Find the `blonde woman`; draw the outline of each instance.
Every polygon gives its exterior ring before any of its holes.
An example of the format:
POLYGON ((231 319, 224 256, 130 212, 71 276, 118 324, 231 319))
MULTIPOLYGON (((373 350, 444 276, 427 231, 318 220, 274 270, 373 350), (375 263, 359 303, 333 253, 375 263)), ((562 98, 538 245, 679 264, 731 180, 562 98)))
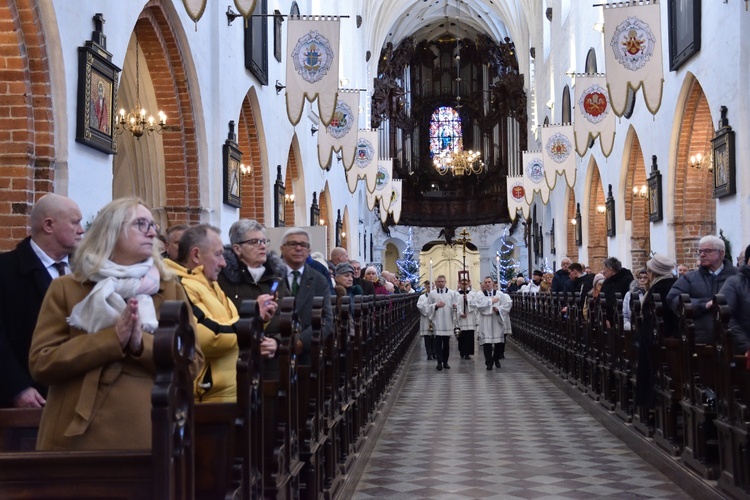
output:
MULTIPOLYGON (((156 242, 158 228, 148 207, 135 197, 113 200, 99 212, 74 255, 72 273, 53 280, 42 305, 30 350, 30 369, 34 379, 50 387, 40 426, 37 443, 38 450, 60 450, 149 449, 151 445, 151 393, 155 371, 153 361, 153 333, 157 327, 162 304, 167 300, 188 301, 184 290, 163 265, 156 242)), ((202 355, 198 351, 192 367, 195 374, 202 363, 202 355)))

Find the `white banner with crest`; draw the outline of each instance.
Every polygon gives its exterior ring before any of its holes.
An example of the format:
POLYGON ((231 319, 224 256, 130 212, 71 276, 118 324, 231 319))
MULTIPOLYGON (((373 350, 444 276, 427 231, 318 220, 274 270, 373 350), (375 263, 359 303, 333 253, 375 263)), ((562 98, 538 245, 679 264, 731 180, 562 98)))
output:
POLYGON ((357 181, 361 178, 365 179, 367 191, 371 193, 375 191, 378 168, 378 132, 371 130, 359 130, 353 167, 346 171, 346 175, 349 191, 353 194, 356 190, 357 181))
POLYGON ((334 152, 340 153, 344 167, 348 170, 352 167, 356 151, 359 114, 359 91, 339 90, 339 92, 333 119, 327 127, 320 127, 318 134, 318 157, 321 168, 329 167, 334 152))
POLYGON ((402 204, 402 179, 393 179, 391 185, 390 205, 389 210, 393 217, 394 223, 397 224, 399 223, 400 219, 402 204))
POLYGON ((550 125, 543 127, 541 135, 542 139, 543 156, 545 175, 549 189, 554 189, 557 181, 557 174, 564 175, 568 186, 572 188, 575 184, 576 178, 576 158, 574 153, 573 126, 569 124, 564 125, 550 125))
POLYGON ((529 205, 526 201, 525 194, 525 190, 523 177, 519 176, 507 176, 507 201, 509 214, 511 219, 515 221, 516 215, 518 210, 522 210, 524 218, 528 218, 530 210, 529 205))
POLYGON ((652 0, 648 3, 634 1, 605 4, 603 8, 606 76, 612 108, 618 118, 627 111, 628 87, 635 92, 642 87, 644 100, 648 109, 652 114, 656 114, 661 104, 664 81, 662 63, 662 52, 663 48, 661 30, 660 5, 652 0))
POLYGON ((340 27, 338 18, 308 17, 289 16, 287 47, 286 93, 287 114, 292 125, 298 125, 303 112, 305 99, 312 103, 317 97, 318 103, 318 115, 324 126, 328 126, 333 118, 336 106, 339 77, 339 47, 340 27))
POLYGON ((534 192, 539 192, 541 196, 542 201, 545 205, 548 203, 550 191, 546 178, 543 155, 541 151, 525 151, 522 153, 523 177, 526 203, 530 205, 533 200, 534 192))
POLYGON ((616 124, 615 115, 610 104, 609 93, 606 87, 606 76, 602 74, 576 74, 575 97, 574 137, 576 150, 579 156, 584 156, 590 143, 598 137, 603 156, 608 157, 611 153, 614 145, 616 124))

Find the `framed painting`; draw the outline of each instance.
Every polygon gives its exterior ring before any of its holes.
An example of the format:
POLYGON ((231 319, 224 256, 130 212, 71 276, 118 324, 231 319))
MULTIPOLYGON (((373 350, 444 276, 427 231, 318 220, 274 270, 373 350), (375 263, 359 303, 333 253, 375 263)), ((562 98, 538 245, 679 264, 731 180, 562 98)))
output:
POLYGON ((254 14, 244 30, 245 67, 255 76, 261 85, 268 85, 268 34, 267 11, 267 0, 258 0, 254 14))
POLYGON ((106 38, 101 31, 104 20, 102 14, 97 14, 94 18, 95 29, 91 40, 85 42, 84 46, 78 48, 79 64, 77 107, 76 141, 108 154, 113 154, 117 152, 116 137, 116 113, 118 80, 120 69, 111 62, 111 54, 106 51, 106 38))
POLYGON ((649 219, 650 222, 657 222, 663 220, 662 195, 662 176, 658 168, 656 155, 652 155, 652 169, 647 181, 648 187, 648 197, 649 219))
POLYGON ((725 106, 721 106, 721 118, 719 124, 719 129, 712 140, 713 156, 713 171, 714 187, 713 198, 719 198, 735 194, 736 190, 735 140, 734 132, 728 122, 726 115, 728 110, 725 106))
POLYGON ((669 58, 670 64, 670 71, 675 71, 691 57, 699 51, 701 46, 701 0, 668 0, 668 7, 669 58))
POLYGON ((223 146, 223 203, 236 208, 241 208, 241 176, 242 152, 239 150, 234 132, 234 121, 229 121, 229 127, 230 131, 228 137, 223 146))
POLYGON ((608 190, 608 196, 605 203, 606 209, 606 231, 608 237, 614 237, 616 234, 616 224, 615 205, 615 201, 613 197, 612 185, 610 183, 608 190))

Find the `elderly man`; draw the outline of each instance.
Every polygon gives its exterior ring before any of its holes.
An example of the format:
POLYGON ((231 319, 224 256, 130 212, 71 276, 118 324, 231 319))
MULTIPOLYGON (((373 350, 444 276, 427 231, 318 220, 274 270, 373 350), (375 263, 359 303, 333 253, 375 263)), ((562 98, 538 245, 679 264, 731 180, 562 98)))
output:
POLYGON ((21 241, 14 250, 0 255, 0 340, 0 407, 42 407, 45 403, 46 388, 32 381, 28 366, 28 358, 31 339, 43 299, 52 279, 70 272, 69 257, 80 242, 84 231, 81 225, 82 215, 78 206, 72 199, 53 193, 49 193, 40 198, 31 211, 29 221, 30 235, 21 241))
POLYGON ((678 277, 685 275, 689 272, 689 270, 688 266, 684 264, 677 265, 677 269, 678 277))
MULTIPOLYGON (((165 260, 165 264, 177 275, 188 296, 198 325, 196 335, 197 342, 203 352, 206 364, 196 380, 195 395, 198 402, 236 402, 236 365, 239 352, 234 326, 239 318, 236 307, 223 291, 217 282, 219 274, 226 264, 223 252, 224 248, 219 229, 207 224, 199 224, 186 229, 180 240, 177 261, 165 260)), ((264 321, 270 319, 276 310, 276 303, 271 295, 259 295, 258 301, 264 321)), ((277 345, 275 340, 268 338, 261 345, 261 354, 267 357, 274 357, 277 345)))
POLYGON ((295 306, 301 330, 302 352, 299 357, 300 364, 309 364, 312 334, 312 305, 314 297, 323 297, 323 315, 322 319, 323 329, 322 334, 325 339, 332 331, 333 316, 330 298, 331 294, 330 287, 326 278, 306 264, 307 258, 310 253, 310 240, 309 233, 302 229, 293 228, 287 231, 282 238, 281 249, 281 256, 286 266, 285 280, 291 295, 295 297, 295 306))
POLYGON ((727 279, 737 274, 737 269, 725 255, 725 245, 722 239, 715 236, 704 236, 699 242, 698 254, 700 263, 700 267, 680 277, 667 294, 667 302, 674 312, 678 312, 681 294, 689 294, 692 306, 695 329, 695 342, 701 344, 714 344, 713 320, 711 315, 712 297, 719 292, 727 279))
POLYGON ((330 257, 330 261, 334 266, 334 267, 341 263, 349 262, 349 258, 348 253, 346 249, 341 247, 336 247, 331 250, 330 257))
POLYGON ((556 271, 553 278, 550 291, 553 293, 556 292, 560 292, 564 291, 565 284, 570 278, 568 269, 571 263, 571 259, 564 257, 561 261, 561 268, 556 271))

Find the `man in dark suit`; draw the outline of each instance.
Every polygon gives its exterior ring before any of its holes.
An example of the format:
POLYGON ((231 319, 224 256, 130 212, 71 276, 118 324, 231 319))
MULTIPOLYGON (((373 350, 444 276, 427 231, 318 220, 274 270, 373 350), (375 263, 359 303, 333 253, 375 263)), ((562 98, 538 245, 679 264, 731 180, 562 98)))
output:
POLYGON ((31 211, 29 221, 30 235, 20 242, 14 250, 0 254, 0 407, 40 407, 45 404, 46 388, 34 382, 29 374, 28 357, 31 339, 42 302, 52 279, 70 272, 69 257, 80 241, 84 232, 81 225, 82 215, 78 206, 72 199, 53 193, 41 197, 31 211))
POLYGON ((354 284, 359 286, 362 290, 362 295, 375 295, 375 285, 372 284, 372 281, 367 280, 362 277, 362 264, 360 264, 358 260, 350 260, 349 262, 354 270, 354 284))
POLYGON ((283 236, 281 246, 281 256, 286 266, 286 285, 291 293, 295 298, 295 307, 300 325, 303 350, 299 357, 299 364, 310 364, 310 358, 312 327, 312 312, 313 298, 317 296, 323 297, 323 319, 322 335, 325 339, 332 331, 333 314, 332 312, 330 287, 326 278, 305 263, 310 253, 310 242, 309 233, 302 229, 290 229, 283 236))

